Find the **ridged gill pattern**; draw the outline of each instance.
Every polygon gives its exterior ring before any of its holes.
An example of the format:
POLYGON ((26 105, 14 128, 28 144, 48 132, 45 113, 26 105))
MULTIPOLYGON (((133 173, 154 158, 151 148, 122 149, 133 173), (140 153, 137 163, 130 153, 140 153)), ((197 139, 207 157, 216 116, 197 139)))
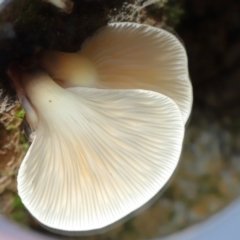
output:
POLYGON ((132 89, 142 89, 156 91, 171 98, 177 104, 181 112, 185 124, 190 114, 193 100, 191 83, 189 78, 188 67, 188 63, 185 49, 176 37, 165 30, 147 25, 134 23, 124 23, 112 23, 98 31, 93 37, 86 40, 81 47, 80 53, 90 59, 95 65, 99 74, 99 88, 112 88, 119 89, 123 88, 132 89))
POLYGON ((154 196, 167 182, 177 165, 181 151, 184 132, 184 126, 181 114, 176 104, 166 96, 152 91, 138 90, 107 90, 88 88, 72 88, 66 90, 66 96, 61 96, 61 102, 66 105, 54 105, 50 116, 39 115, 39 124, 35 138, 21 165, 18 175, 18 186, 19 194, 24 204, 31 213, 35 217, 42 223, 52 228, 70 231, 82 231, 102 228, 120 219, 141 206, 154 196))

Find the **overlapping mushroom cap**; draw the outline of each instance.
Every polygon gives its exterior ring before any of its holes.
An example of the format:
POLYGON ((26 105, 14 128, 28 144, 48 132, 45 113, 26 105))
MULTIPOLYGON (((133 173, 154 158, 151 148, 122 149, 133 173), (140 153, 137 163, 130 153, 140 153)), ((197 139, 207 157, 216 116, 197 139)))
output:
POLYGON ((165 31, 144 25, 129 23, 115 23, 105 27, 84 43, 79 53, 70 54, 57 52, 45 51, 40 56, 40 64, 45 70, 31 71, 19 70, 17 76, 9 74, 18 82, 23 90, 21 97, 29 123, 35 131, 35 138, 22 163, 18 175, 18 186, 19 194, 24 204, 35 217, 46 226, 67 231, 85 231, 104 227, 120 219, 140 207, 154 196, 168 181, 177 165, 181 151, 184 132, 184 125, 189 115, 192 102, 191 84, 188 77, 186 53, 176 38, 165 31))
POLYGON ((165 30, 142 24, 132 23, 112 23, 98 31, 93 37, 86 40, 78 53, 63 53, 55 51, 44 51, 40 56, 40 63, 49 73, 55 79, 61 81, 63 87, 85 86, 101 88, 128 89, 142 89, 155 91, 163 94, 171 98, 178 106, 182 114, 184 123, 186 123, 191 111, 192 103, 192 86, 189 78, 187 56, 184 48, 177 38, 165 30))

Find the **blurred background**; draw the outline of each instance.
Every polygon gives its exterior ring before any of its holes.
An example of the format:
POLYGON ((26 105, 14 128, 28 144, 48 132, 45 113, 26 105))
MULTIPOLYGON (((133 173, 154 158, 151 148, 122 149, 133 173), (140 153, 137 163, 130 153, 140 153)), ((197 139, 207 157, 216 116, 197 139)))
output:
POLYGON ((163 194, 155 200, 153 204, 131 219, 109 231, 100 235, 76 238, 89 240, 134 239, 148 239, 167 235, 186 228, 204 220, 225 207, 240 194, 240 93, 240 2, 236 0, 161 0, 138 11, 139 7, 150 1, 118 1, 84 0, 81 4, 75 0, 72 9, 65 12, 60 10, 46 2, 40 0, 35 3, 25 0, 21 1, 6 1, 4 5, 0 5, 0 79, 1 83, 0 130, 0 213, 5 216, 23 226, 45 234, 49 234, 27 213, 16 192, 16 172, 28 147, 28 143, 20 126, 25 113, 15 101, 15 94, 5 73, 6 67, 11 61, 16 59, 24 61, 39 47, 46 47, 66 51, 73 51, 78 49, 84 39, 109 21, 134 21, 145 23, 164 28, 176 35, 184 43, 189 59, 189 69, 194 91, 194 102, 192 114, 186 133, 181 160, 174 176, 163 194), (82 24, 81 29, 77 28, 86 16, 90 20, 86 26, 82 24), (65 36, 61 45, 58 40, 61 35, 65 36))

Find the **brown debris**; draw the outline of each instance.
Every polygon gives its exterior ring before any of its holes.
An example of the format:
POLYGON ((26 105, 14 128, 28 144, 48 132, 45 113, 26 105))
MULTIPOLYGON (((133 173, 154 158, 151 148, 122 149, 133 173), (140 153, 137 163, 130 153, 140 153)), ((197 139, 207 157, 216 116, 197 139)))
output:
POLYGON ((11 190, 16 190, 15 176, 18 168, 21 162, 24 152, 23 146, 20 145, 20 138, 21 132, 19 127, 21 123, 22 119, 18 118, 14 116, 14 112, 19 108, 19 104, 15 107, 4 114, 0 114, 0 200, 4 195, 4 191, 8 188, 13 189, 11 190))

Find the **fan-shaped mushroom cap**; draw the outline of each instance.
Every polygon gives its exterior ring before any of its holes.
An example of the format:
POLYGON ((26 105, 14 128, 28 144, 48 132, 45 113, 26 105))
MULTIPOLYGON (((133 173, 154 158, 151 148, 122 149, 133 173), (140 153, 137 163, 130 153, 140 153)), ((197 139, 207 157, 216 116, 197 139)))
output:
MULTIPOLYGON (((165 95, 174 100, 180 109, 185 124, 191 111, 192 103, 192 89, 188 72, 188 66, 186 53, 184 48, 176 37, 164 30, 146 25, 134 23, 112 23, 98 31, 93 37, 86 40, 83 44, 79 53, 79 59, 85 58, 90 60, 98 73, 92 77, 96 79, 94 86, 100 88, 131 89, 142 89, 156 91, 165 95)), ((55 68, 51 73, 51 61, 47 61, 48 57, 51 57, 51 53, 43 55, 40 59, 42 66, 54 76, 59 68, 55 68)), ((68 77, 68 82, 64 85, 70 87, 76 85, 76 80, 72 81, 72 77, 68 77)), ((79 69, 80 65, 75 61, 74 67, 79 69)), ((61 63, 61 72, 66 70, 61 63)), ((88 86, 93 87, 91 80, 88 86)), ((79 77, 79 83, 83 80, 79 77)), ((69 62, 71 57, 69 56, 69 62)))
POLYGON ((21 73, 23 87, 38 115, 38 124, 34 140, 22 163, 17 177, 19 194, 24 204, 35 218, 44 224, 52 228, 70 231, 78 231, 98 229, 113 223, 141 206, 154 196, 165 184, 171 176, 178 162, 182 146, 184 131, 183 121, 178 107, 171 99, 159 93, 143 90, 106 90, 83 87, 79 88, 61 89, 46 73, 21 73))

